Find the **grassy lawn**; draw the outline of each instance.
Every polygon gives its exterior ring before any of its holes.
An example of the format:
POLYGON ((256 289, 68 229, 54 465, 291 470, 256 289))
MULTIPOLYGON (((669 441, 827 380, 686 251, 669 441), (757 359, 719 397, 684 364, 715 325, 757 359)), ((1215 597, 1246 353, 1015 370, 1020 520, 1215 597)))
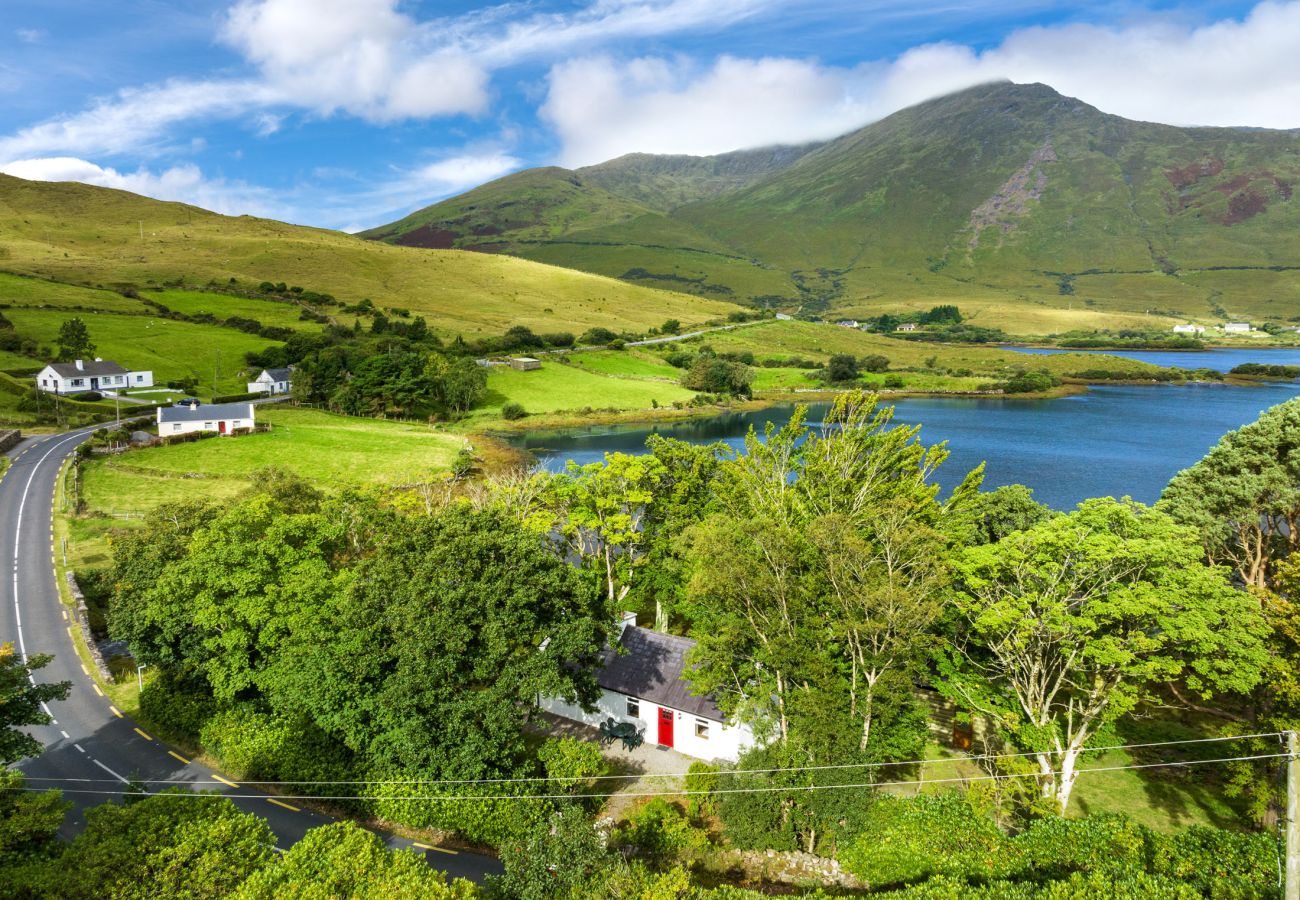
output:
POLYGON ((262 299, 199 291, 175 290, 148 291, 143 295, 177 312, 192 315, 207 313, 222 319, 235 316, 256 320, 264 325, 283 327, 306 331, 319 331, 322 327, 317 323, 300 319, 301 307, 291 303, 262 299))
MULTIPOLYGON (((613 376, 545 359, 540 370, 521 372, 502 366, 492 368, 488 380, 488 393, 484 406, 475 411, 478 415, 495 417, 506 402, 520 403, 529 413, 549 413, 587 408, 600 409, 646 409, 690 400, 695 394, 672 381, 613 376)), ((665 364, 661 367, 671 372, 678 372, 665 364)))
POLYGON ((583 352, 567 354, 564 360, 570 365, 585 371, 614 376, 667 380, 675 382, 681 379, 682 371, 666 363, 661 356, 648 352, 632 350, 621 351, 583 352))
POLYGON ((426 425, 352 418, 314 410, 264 407, 258 411, 258 420, 272 423, 272 431, 227 439, 219 438, 135 451, 95 460, 84 466, 84 494, 90 511, 137 516, 166 501, 200 498, 227 499, 243 490, 251 473, 271 465, 287 469, 328 490, 371 483, 402 484, 426 479, 432 474, 446 470, 463 443, 460 438, 430 429, 426 425))
MULTIPOLYGON (((157 385, 189 376, 197 377, 200 382, 200 395, 242 393, 246 387, 244 355, 249 351, 262 350, 277 343, 230 329, 152 317, 79 312, 96 347, 96 355, 119 363, 128 368, 151 369, 157 385), (219 372, 214 392, 213 377, 219 363, 219 372)), ((14 308, 6 312, 19 333, 30 336, 44 344, 53 344, 61 325, 71 315, 64 311, 14 308)))
POLYGON ((49 281, 40 278, 26 277, 0 272, 0 305, 8 307, 59 308, 128 313, 143 313, 147 311, 145 306, 137 299, 126 297, 117 292, 49 281))

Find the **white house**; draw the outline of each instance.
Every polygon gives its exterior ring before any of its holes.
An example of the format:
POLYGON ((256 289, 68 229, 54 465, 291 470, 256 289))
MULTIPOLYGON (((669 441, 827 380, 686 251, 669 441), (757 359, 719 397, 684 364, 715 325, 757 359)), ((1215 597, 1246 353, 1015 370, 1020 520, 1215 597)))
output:
POLYGON ((601 693, 593 713, 555 698, 541 698, 539 706, 550 713, 595 727, 609 718, 636 724, 647 741, 698 759, 736 761, 743 750, 756 743, 751 729, 742 723, 730 723, 711 698, 692 693, 690 683, 683 677, 688 667, 686 657, 696 641, 635 626, 633 613, 624 613, 620 643, 623 653, 610 648, 603 652, 601 667, 596 674, 601 693))
POLYGON ((1180 334, 1203 334, 1206 330, 1204 326, 1192 324, 1181 324, 1173 326, 1172 332, 1180 334))
POLYGON ((35 376, 37 389, 53 393, 76 393, 87 391, 115 392, 129 388, 150 387, 154 384, 152 371, 130 371, 114 362, 97 358, 93 361, 79 359, 69 363, 53 363, 48 365, 35 376))
POLYGON ((915 323, 903 323, 898 325, 896 329, 897 332, 913 332, 917 331, 919 326, 915 323))
POLYGON ((239 429, 251 429, 255 423, 255 406, 251 403, 202 404, 196 401, 190 403, 158 408, 157 413, 158 431, 160 438, 200 431, 215 432, 226 436, 239 429))
POLYGON ((779 321, 789 321, 793 320, 793 316, 783 313, 776 313, 775 319, 779 321))
POLYGON ((1222 330, 1226 333, 1248 333, 1254 330, 1249 323, 1227 323, 1222 326, 1222 330))
POLYGON ((272 395, 289 393, 291 386, 292 367, 264 369, 254 381, 247 383, 247 393, 263 393, 272 395))
POLYGON ((856 320, 848 319, 841 320, 836 323, 839 327, 852 328, 856 329, 860 327, 860 323, 856 320))

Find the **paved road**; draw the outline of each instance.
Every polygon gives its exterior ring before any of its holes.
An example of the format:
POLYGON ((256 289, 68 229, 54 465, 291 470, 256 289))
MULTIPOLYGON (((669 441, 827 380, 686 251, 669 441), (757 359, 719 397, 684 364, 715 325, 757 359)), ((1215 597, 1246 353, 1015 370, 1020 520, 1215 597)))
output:
MULTIPOLYGON (((284 848, 299 840, 308 829, 333 821, 329 817, 233 783, 213 785, 215 772, 189 760, 121 715, 100 692, 74 651, 69 616, 60 600, 54 571, 53 502, 57 474, 63 462, 89 434, 92 428, 62 434, 29 438, 8 454, 13 464, 0 482, 0 559, 12 577, 0 578, 0 637, 15 641, 23 655, 51 653, 55 659, 36 675, 41 681, 70 681, 73 686, 67 700, 48 704, 55 723, 29 729, 47 747, 43 754, 19 766, 32 779, 104 779, 93 783, 31 781, 31 786, 47 785, 75 789, 120 791, 130 777, 181 784, 206 782, 201 788, 234 795, 258 794, 255 798, 234 800, 240 808, 265 818, 284 848)), ((498 861, 487 856, 430 847, 384 834, 389 846, 423 848, 431 865, 454 876, 477 880, 502 870, 498 861)), ((103 795, 67 793, 75 806, 63 828, 67 837, 83 828, 85 809, 111 798, 103 795)))

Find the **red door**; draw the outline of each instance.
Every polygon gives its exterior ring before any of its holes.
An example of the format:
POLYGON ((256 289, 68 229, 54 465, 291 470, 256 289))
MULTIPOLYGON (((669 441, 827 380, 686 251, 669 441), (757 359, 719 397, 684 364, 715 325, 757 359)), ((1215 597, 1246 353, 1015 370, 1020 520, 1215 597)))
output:
POLYGON ((220 434, 225 434, 227 430, 227 423, 224 421, 218 421, 218 429, 220 434))
POLYGON ((671 709, 660 708, 659 712, 658 727, 658 743, 663 746, 671 748, 674 744, 674 713, 671 709))

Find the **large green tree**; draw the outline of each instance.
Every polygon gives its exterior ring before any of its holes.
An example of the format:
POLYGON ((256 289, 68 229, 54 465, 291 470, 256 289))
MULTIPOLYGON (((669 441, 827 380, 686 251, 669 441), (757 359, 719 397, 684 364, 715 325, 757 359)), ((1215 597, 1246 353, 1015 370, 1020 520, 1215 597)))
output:
POLYGON ((959 585, 950 598, 956 625, 952 644, 938 654, 941 690, 968 708, 990 717, 1027 750, 1035 752, 1043 795, 1064 813, 1078 774, 1078 756, 1101 727, 1127 714, 1167 683, 1176 681, 1201 698, 1223 691, 1246 692, 1258 682, 1265 657, 1263 638, 1267 629, 1255 599, 1233 588, 1223 568, 1206 565, 1195 532, 1162 513, 1129 501, 1102 499, 1083 502, 1075 512, 1046 520, 1030 529, 1011 533, 998 543, 968 548, 958 563, 959 585))
POLYGON ((59 361, 71 361, 77 359, 92 359, 96 346, 92 341, 85 323, 79 316, 63 321, 56 339, 59 361))
POLYGON ((42 752, 43 746, 38 740, 20 729, 25 726, 50 724, 51 718, 41 705, 50 701, 66 699, 71 687, 71 682, 39 683, 33 681, 33 674, 48 664, 54 657, 43 654, 33 655, 24 660, 12 643, 0 644, 0 761, 7 765, 42 752))
POLYGON ((1265 412, 1258 420, 1224 436, 1201 461, 1174 476, 1157 505, 1179 521, 1196 529, 1210 561, 1232 566, 1245 584, 1267 588, 1275 562, 1300 547, 1300 399, 1285 402, 1265 412))

